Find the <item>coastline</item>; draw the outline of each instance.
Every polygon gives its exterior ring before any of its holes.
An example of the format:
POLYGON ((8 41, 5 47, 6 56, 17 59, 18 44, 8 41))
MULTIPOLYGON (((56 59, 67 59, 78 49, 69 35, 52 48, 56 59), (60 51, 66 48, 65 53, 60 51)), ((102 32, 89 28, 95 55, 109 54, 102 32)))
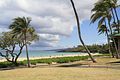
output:
MULTIPOLYGON (((58 56, 53 56, 41 57, 32 57, 28 58, 31 60, 38 59, 44 59, 53 58, 64 57, 68 57, 81 56, 88 56, 88 54, 86 53, 82 53, 80 54, 68 55, 58 55, 60 56, 56 55, 58 56)), ((18 57, 18 61, 23 61, 27 59, 25 58, 20 57, 19 59, 18 57)), ((0 58, 0 62, 3 62, 7 60, 3 58, 1 60, 0 58)), ((90 53, 93 55, 101 55, 98 53, 90 53)))

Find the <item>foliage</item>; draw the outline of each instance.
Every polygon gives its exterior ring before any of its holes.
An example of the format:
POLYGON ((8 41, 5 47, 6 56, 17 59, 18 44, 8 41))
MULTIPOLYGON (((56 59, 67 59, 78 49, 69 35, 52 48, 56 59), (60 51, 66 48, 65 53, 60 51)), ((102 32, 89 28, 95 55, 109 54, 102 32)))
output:
POLYGON ((21 38, 22 38, 25 44, 32 44, 30 43, 33 41, 35 41, 39 39, 39 38, 34 28, 34 26, 33 28, 30 24, 31 20, 31 18, 27 17, 28 18, 24 17, 16 17, 18 18, 14 18, 13 21, 9 27, 9 29, 11 29, 13 33, 18 39, 21 38), (26 43, 25 42, 26 39, 26 43))
MULTIPOLYGON (((16 67, 16 65, 10 62, 0 62, 0 68, 5 68, 12 67, 16 67)), ((17 66, 22 65, 26 65, 22 62, 19 62, 17 66)))
POLYGON ((17 60, 20 55, 22 52, 22 50, 24 46, 24 41, 23 43, 22 39, 19 39, 15 37, 12 33, 12 31, 7 32, 3 33, 0 37, 1 42, 0 43, 1 53, 0 51, 0 56, 4 57, 7 61, 11 62, 17 65, 17 60), (19 50, 18 53, 15 52, 16 48, 19 50))
MULTIPOLYGON (((89 58, 89 56, 77 56, 73 57, 66 57, 54 58, 42 59, 30 60, 31 62, 31 64, 36 65, 38 63, 44 63, 51 64, 52 62, 61 63, 67 63, 77 61, 84 60, 89 58)), ((25 61, 22 62, 25 63, 26 63, 26 59, 25 61)))
MULTIPOLYGON (((30 60, 30 61, 32 65, 36 65, 38 63, 43 63, 52 64, 52 62, 61 63, 67 63, 77 61, 84 60, 90 58, 87 56, 77 56, 73 57, 65 57, 55 58, 41 59, 30 60)), ((0 68, 14 67, 16 66, 16 65, 10 62, 0 62, 0 68)), ((18 66, 21 65, 26 65, 27 63, 27 61, 25 60, 23 61, 18 62, 18 66)))
MULTIPOLYGON (((87 45, 87 46, 90 51, 90 52, 95 53, 109 53, 108 49, 109 50, 108 44, 99 45, 95 44, 93 45, 87 45)), ((77 47, 65 49, 66 50, 62 50, 59 52, 86 52, 83 46, 79 45, 77 47)))
POLYGON ((28 45, 26 44, 30 44, 34 41, 38 40, 39 38, 34 28, 30 26, 31 19, 29 18, 22 17, 24 18, 17 17, 19 18, 15 18, 13 23, 11 24, 9 28, 12 30, 8 32, 4 32, 0 37, 0 41, 1 39, 0 44, 0 49, 5 51, 3 53, 1 50, 0 55, 0 56, 4 57, 7 61, 11 62, 17 65, 17 60, 21 54, 24 47, 28 45), (15 52, 16 48, 18 51, 18 53, 15 52))

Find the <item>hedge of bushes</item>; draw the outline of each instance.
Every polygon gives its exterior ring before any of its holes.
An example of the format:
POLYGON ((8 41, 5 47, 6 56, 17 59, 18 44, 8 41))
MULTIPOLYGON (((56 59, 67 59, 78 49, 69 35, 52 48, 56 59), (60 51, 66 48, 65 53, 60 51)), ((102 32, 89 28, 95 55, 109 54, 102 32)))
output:
MULTIPOLYGON (((89 56, 77 56, 73 57, 66 57, 54 58, 40 59, 30 60, 30 62, 32 65, 36 65, 38 63, 44 63, 51 64, 52 62, 59 63, 67 63, 77 61, 84 60, 89 58, 89 56)), ((15 67, 15 65, 9 62, 0 62, 0 68, 14 67, 15 67)), ((18 65, 26 65, 27 63, 27 62, 25 59, 24 61, 20 61, 18 65)))
MULTIPOLYGON (((54 58, 40 59, 30 60, 30 62, 32 65, 36 65, 38 63, 43 63, 52 64, 52 62, 59 63, 67 63, 76 61, 85 60, 89 58, 89 56, 77 56, 73 57, 64 57, 54 58)), ((9 62, 0 62, 0 68, 14 67, 17 66, 9 62)), ((24 61, 20 61, 18 65, 19 67, 21 65, 22 66, 27 64, 27 62, 25 59, 24 61)), ((105 56, 111 56, 108 54, 103 54, 99 55, 95 55, 94 57, 105 56)))
MULTIPOLYGON (((68 57, 54 58, 42 59, 30 60, 31 64, 44 63, 51 64, 52 62, 61 63, 67 63, 77 61, 84 60, 89 58, 89 56, 77 56, 75 57, 68 57)), ((24 62, 24 61, 23 60, 23 62, 24 62)), ((25 62, 26 62, 26 61, 25 60, 25 62)))

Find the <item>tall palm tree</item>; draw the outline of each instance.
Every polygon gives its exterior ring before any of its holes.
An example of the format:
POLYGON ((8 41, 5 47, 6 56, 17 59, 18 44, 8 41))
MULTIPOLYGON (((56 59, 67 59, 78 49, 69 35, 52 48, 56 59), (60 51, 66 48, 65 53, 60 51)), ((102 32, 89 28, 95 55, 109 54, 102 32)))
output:
POLYGON ((30 60, 29 60, 28 47, 27 44, 29 44, 31 40, 32 41, 34 39, 34 37, 36 37, 36 35, 35 35, 35 31, 33 27, 31 27, 30 22, 31 22, 31 19, 27 17, 27 18, 23 17, 21 18, 21 17, 18 17, 14 19, 13 23, 10 26, 9 28, 13 30, 13 34, 18 36, 18 38, 23 38, 24 44, 25 44, 25 49, 26 49, 26 56, 27 56, 28 67, 30 67, 30 60), (30 37, 30 38, 29 37, 30 37), (28 40, 29 39, 29 40, 28 40))
POLYGON ((70 0, 75 14, 77 23, 78 31, 79 39, 85 49, 89 55, 91 59, 94 63, 96 62, 94 58, 92 56, 89 50, 85 44, 81 36, 80 25, 79 21, 80 23, 79 19, 78 14, 75 7, 73 0, 70 0))

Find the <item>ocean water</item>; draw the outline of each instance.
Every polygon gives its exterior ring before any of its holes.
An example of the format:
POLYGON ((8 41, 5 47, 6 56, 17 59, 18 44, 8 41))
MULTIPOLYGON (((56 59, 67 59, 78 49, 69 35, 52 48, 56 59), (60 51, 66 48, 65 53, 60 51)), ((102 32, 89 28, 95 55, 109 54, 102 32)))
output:
MULTIPOLYGON (((30 58, 35 57, 44 57, 57 56, 70 55, 80 55, 82 53, 78 52, 64 52, 50 51, 28 51, 29 53, 29 57, 32 57, 30 58)), ((20 56, 22 58, 26 58, 26 52, 24 50, 20 56)), ((0 58, 2 58, 1 55, 0 58)), ((4 52, 4 51, 3 50, 3 52, 4 52)), ((17 54, 17 51, 16 52, 17 54)))
MULTIPOLYGON (((44 57, 57 56, 70 55, 80 55, 82 53, 78 52, 64 52, 50 51, 29 51, 29 57, 44 57)), ((26 52, 24 50, 20 57, 26 57, 26 52)))

